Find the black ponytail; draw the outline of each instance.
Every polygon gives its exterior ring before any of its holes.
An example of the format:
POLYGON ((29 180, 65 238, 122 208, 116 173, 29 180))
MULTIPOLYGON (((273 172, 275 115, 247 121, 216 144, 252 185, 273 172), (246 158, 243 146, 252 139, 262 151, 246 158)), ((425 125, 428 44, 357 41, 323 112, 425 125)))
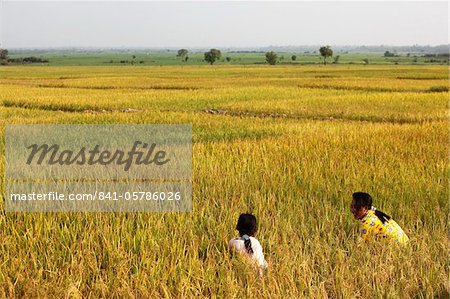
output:
POLYGON ((243 235, 242 238, 243 238, 246 251, 250 254, 253 254, 254 252, 252 248, 250 237, 247 235, 243 235))
POLYGON ((375 214, 378 219, 383 223, 385 223, 391 219, 391 217, 384 213, 378 210, 375 210, 375 214))

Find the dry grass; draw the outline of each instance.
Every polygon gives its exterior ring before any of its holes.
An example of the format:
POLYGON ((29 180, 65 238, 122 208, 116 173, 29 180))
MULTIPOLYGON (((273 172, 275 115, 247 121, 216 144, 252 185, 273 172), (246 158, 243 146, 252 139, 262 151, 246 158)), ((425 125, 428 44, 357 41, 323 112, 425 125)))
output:
POLYGON ((448 84, 448 69, 444 67, 333 67, 187 67, 139 68, 117 67, 5 67, 0 80, 0 110, 6 123, 192 123, 194 131, 193 212, 184 214, 168 213, 5 213, 2 203, 0 213, 0 297, 138 297, 191 297, 386 298, 423 298, 444 297, 449 291, 449 230, 448 92, 427 93, 423 91, 435 86, 448 84), (403 248, 358 243, 356 237, 357 224, 349 212, 351 192, 364 190, 374 195, 376 206, 393 216, 411 238, 410 244, 403 248), (236 234, 234 228, 239 212, 252 211, 261 223, 258 235, 271 268, 261 280, 238 259, 230 259, 227 249, 227 241, 236 234), (286 114, 286 117, 253 117, 249 114, 224 115, 204 113, 205 108, 241 112, 286 114), (176 86, 190 89, 152 89, 145 86, 176 86), (139 109, 134 113, 119 112, 125 108, 139 109), (325 88, 307 88, 303 85, 321 85, 325 88), (64 83, 64 87, 38 87, 64 83), (83 112, 89 110, 105 112, 96 114, 83 112), (323 76, 340 76, 331 81, 323 76), (102 89, 97 86, 115 86, 102 89))

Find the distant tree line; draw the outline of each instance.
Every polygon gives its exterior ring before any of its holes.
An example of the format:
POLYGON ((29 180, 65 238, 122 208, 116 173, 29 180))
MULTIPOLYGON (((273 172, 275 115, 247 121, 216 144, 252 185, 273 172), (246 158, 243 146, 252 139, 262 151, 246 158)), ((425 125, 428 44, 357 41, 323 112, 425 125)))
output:
POLYGON ((18 64, 39 63, 47 63, 50 61, 47 59, 32 56, 26 57, 13 58, 9 58, 9 51, 6 49, 0 49, 0 63, 1 65, 14 64, 18 64))
POLYGON ((450 53, 437 53, 435 54, 425 54, 421 57, 432 58, 434 57, 439 58, 448 58, 450 57, 450 53))
MULTIPOLYGON (((387 50, 381 55, 387 59, 385 60, 397 64, 401 61, 394 57, 411 57, 412 62, 417 63, 420 57, 429 59, 420 60, 425 63, 448 63, 450 54, 448 52, 430 53, 417 53, 417 52, 397 54, 396 50, 393 52, 387 50), (394 58, 389 60, 386 58, 394 58)), ((26 57, 10 58, 8 50, 0 48, 0 65, 16 64, 49 63, 48 59, 40 57, 30 56, 26 57)), ((275 65, 279 63, 285 64, 289 62, 285 60, 285 56, 272 50, 267 52, 257 51, 244 51, 230 51, 226 53, 264 53, 264 60, 260 62, 255 62, 255 64, 264 64, 275 65)), ((333 49, 329 46, 322 46, 316 51, 305 51, 304 54, 318 56, 324 65, 328 64, 331 57, 332 59, 331 64, 338 64, 340 60, 340 55, 334 55, 333 49)), ((224 62, 241 61, 241 57, 226 56, 222 58, 222 52, 218 49, 211 49, 203 54, 203 61, 212 65, 219 61, 224 62)), ((110 60, 109 63, 134 64, 144 64, 144 60, 137 60, 136 55, 132 55, 132 60, 125 59, 117 61, 110 60)), ((178 50, 176 56, 184 63, 188 63, 190 51, 184 48, 178 50)), ((298 64, 298 55, 291 55, 290 60, 290 64, 298 64)), ((361 62, 368 66, 369 58, 364 58, 361 62)), ((338 52, 342 54, 348 54, 348 52, 338 52)), ((355 62, 348 62, 347 63, 352 64, 355 62)), ((312 63, 308 61, 307 63, 312 63)))
MULTIPOLYGON (((212 65, 221 58, 222 54, 219 49, 210 49, 209 51, 204 53, 204 61, 212 65)), ((265 52, 265 62, 270 65, 275 65, 280 61, 284 60, 284 56, 279 57, 277 53, 273 51, 265 52)), ((326 66, 327 62, 327 58, 332 57, 333 55, 333 51, 330 46, 324 46, 319 49, 320 54, 323 58, 323 62, 326 66)), ((190 52, 186 49, 178 49, 176 57, 181 59, 182 62, 186 62, 189 58, 188 53, 190 52)), ((297 55, 291 55, 291 63, 295 63, 297 59, 297 55)), ((337 64, 340 56, 338 54, 334 59, 333 64, 337 64)), ((259 53, 261 52, 255 51, 240 51, 240 53, 259 53)), ((231 62, 231 57, 226 56, 225 59, 227 62, 231 62)), ((229 53, 238 53, 236 50, 229 53)))
POLYGON ((389 51, 385 51, 384 56, 385 57, 395 57, 399 55, 396 55, 396 54, 389 51))
POLYGON ((31 57, 27 57, 11 58, 7 59, 7 62, 12 63, 48 63, 49 61, 48 59, 35 57, 33 56, 29 56, 31 57))

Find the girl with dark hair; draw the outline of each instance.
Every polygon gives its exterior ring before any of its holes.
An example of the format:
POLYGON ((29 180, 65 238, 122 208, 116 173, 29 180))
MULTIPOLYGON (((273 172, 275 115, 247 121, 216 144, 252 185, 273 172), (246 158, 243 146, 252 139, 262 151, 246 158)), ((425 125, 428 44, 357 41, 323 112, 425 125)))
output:
MULTIPOLYGON (((255 216, 251 214, 240 214, 236 228, 239 232, 240 237, 231 239, 229 243, 229 249, 234 252, 243 253, 249 256, 256 261, 260 269, 260 270, 267 268, 267 263, 264 258, 262 247, 258 240, 254 236, 257 230, 257 221, 255 216)), ((261 270, 259 273, 262 274, 261 270)))
POLYGON ((353 193, 353 198, 351 206, 351 211, 355 218, 355 219, 360 220, 361 235, 362 239, 388 239, 403 244, 408 242, 409 240, 407 236, 399 225, 389 216, 372 206, 372 198, 368 193, 360 192, 353 193))

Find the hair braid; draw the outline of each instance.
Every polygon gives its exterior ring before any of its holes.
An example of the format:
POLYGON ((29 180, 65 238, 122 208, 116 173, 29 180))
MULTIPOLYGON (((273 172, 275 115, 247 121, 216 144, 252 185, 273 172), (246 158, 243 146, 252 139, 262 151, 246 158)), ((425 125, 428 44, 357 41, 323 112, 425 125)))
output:
POLYGON ((253 254, 254 253, 252 247, 250 237, 247 235, 243 235, 242 237, 244 241, 244 244, 246 249, 249 254, 253 254))

